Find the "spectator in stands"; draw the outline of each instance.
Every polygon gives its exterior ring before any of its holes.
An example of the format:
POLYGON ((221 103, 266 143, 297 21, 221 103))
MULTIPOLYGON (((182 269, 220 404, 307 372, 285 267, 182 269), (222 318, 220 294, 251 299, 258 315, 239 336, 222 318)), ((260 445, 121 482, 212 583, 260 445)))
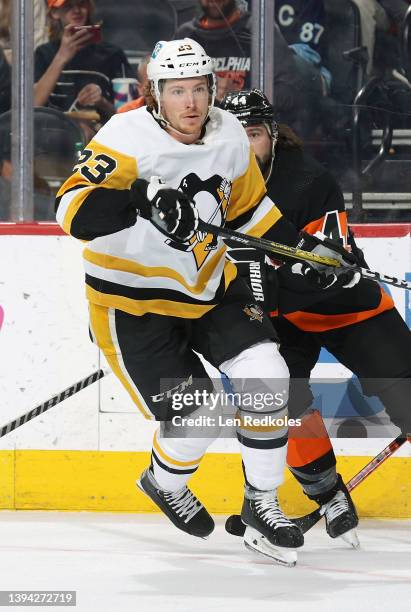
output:
POLYGON ((127 112, 131 110, 139 108, 145 105, 144 87, 148 81, 147 76, 147 65, 150 59, 151 55, 147 55, 138 65, 137 72, 137 88, 138 96, 136 99, 126 103, 121 106, 117 111, 117 113, 127 112))
POLYGON ((48 41, 47 22, 47 0, 34 0, 34 49, 38 46, 47 42, 48 41))
MULTIPOLYGON (((201 16, 180 26, 175 35, 176 39, 188 37, 198 41, 216 61, 217 93, 217 101, 221 100, 228 91, 234 91, 250 87, 251 41, 251 13, 244 9, 245 3, 241 0, 198 0, 202 10, 201 16)), ((322 79, 318 70, 309 62, 299 57, 288 46, 277 25, 274 24, 275 57, 274 70, 275 100, 276 113, 282 120, 296 127, 296 121, 304 120, 307 110, 315 106, 318 100, 323 94, 322 79)), ((300 132, 304 129, 299 123, 298 128, 300 132)))
POLYGON ((367 69, 368 74, 372 73, 374 65, 373 65, 376 36, 376 31, 388 32, 390 28, 390 20, 398 29, 401 24, 409 6, 409 2, 404 0, 352 0, 358 8, 360 12, 361 22, 362 44, 367 47, 369 59, 367 69))
POLYGON ((200 11, 197 0, 168 0, 173 6, 176 12, 177 18, 177 27, 184 23, 190 20, 199 15, 200 11))
POLYGON ((323 0, 277 0, 275 4, 275 19, 286 41, 299 56, 310 62, 320 70, 324 82, 325 90, 328 94, 331 83, 331 72, 325 67, 327 56, 327 44, 326 15, 323 0))
MULTIPOLYGON (((47 24, 47 0, 33 0, 34 22, 34 48, 48 41, 47 24)), ((11 0, 0 0, 0 44, 7 49, 11 49, 11 0)))
MULTIPOLYGON (((48 39, 47 30, 47 11, 46 13, 47 0, 33 0, 34 22, 34 48, 41 44, 45 43, 48 39)), ((11 55, 11 0, 0 0, 0 45, 9 52, 5 54, 10 62, 9 54, 11 55)))
POLYGON ((394 21, 397 26, 401 25, 404 18, 409 5, 410 4, 408 0, 378 0, 378 2, 385 11, 389 18, 394 21))
POLYGON ((11 103, 11 69, 9 64, 6 59, 5 54, 2 48, 0 46, 0 114, 10 109, 11 103))
POLYGON ((34 99, 36 106, 50 105, 64 111, 74 107, 77 111, 79 107, 96 109, 104 122, 114 113, 111 79, 124 76, 132 77, 132 70, 123 51, 116 46, 103 42, 93 42, 93 34, 83 27, 93 24, 94 4, 93 0, 48 0, 49 42, 38 47, 35 51, 35 76, 34 99), (66 80, 64 73, 73 70, 83 71, 82 75, 67 74, 66 80), (74 88, 69 84, 75 80, 74 88), (86 71, 96 73, 88 75, 86 71))

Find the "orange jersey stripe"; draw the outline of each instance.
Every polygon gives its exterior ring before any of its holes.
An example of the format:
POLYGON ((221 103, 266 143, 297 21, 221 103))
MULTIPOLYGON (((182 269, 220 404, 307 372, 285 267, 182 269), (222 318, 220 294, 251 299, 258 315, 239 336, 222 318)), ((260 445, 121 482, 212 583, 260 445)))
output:
POLYGON ((381 288, 381 299, 380 303, 376 308, 369 310, 351 313, 335 314, 321 314, 302 311, 298 311, 284 315, 283 316, 301 330, 309 332, 320 332, 343 327, 357 323, 366 320, 390 309, 394 308, 394 303, 391 297, 381 288))

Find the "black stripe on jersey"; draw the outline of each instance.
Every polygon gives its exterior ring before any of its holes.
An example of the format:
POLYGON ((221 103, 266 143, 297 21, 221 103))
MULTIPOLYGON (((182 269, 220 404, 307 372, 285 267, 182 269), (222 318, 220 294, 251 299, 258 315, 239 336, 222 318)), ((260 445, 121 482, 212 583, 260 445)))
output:
POLYGON ((237 438, 239 442, 245 446, 250 448, 261 449, 269 449, 280 448, 286 445, 288 440, 287 436, 279 438, 271 439, 255 439, 247 438, 238 432, 237 433, 237 438))
POLYGON ((230 229, 236 230, 242 226, 249 222, 253 215, 255 213, 260 202, 258 204, 249 210, 234 219, 230 221, 227 221, 225 225, 230 229))
POLYGON ((223 274, 220 284, 213 298, 208 301, 202 301, 175 290, 159 288, 146 288, 130 287, 97 278, 86 273, 86 284, 96 291, 106 294, 120 296, 139 301, 150 300, 164 300, 190 304, 203 305, 213 305, 220 302, 225 293, 225 279, 223 274))
POLYGON ((152 457, 161 468, 170 473, 175 474, 193 474, 199 468, 197 467, 186 469, 175 469, 168 466, 161 461, 154 451, 153 449, 152 452, 152 457))
POLYGON ((92 190, 87 196, 72 220, 70 231, 71 235, 82 240, 91 240, 95 238, 115 233, 130 227, 136 223, 137 217, 137 212, 135 207, 130 200, 130 191, 97 187, 92 190))
POLYGON ((78 190, 88 186, 87 184, 78 184, 65 191, 63 195, 58 196, 55 200, 55 212, 57 213, 58 208, 60 203, 63 196, 70 192, 78 190))

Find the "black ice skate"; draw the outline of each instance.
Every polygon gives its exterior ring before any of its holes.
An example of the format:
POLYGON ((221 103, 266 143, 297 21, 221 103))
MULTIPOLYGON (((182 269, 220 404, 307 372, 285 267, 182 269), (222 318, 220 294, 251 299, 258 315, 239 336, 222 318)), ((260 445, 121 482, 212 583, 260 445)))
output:
POLYGON ((186 486, 176 492, 168 492, 160 489, 150 469, 148 467, 142 474, 139 481, 136 482, 137 486, 163 511, 176 527, 189 534, 195 536, 205 538, 213 531, 215 525, 213 519, 202 504, 186 486))
POLYGON ((320 504, 320 512, 325 516, 327 532, 331 538, 335 538, 340 537, 354 548, 359 548, 359 540, 355 529, 359 522, 355 507, 350 495, 340 475, 338 473, 338 481, 334 488, 336 492, 332 499, 326 503, 320 504))
POLYGON ((250 486, 246 485, 241 517, 242 522, 247 526, 244 536, 244 542, 246 547, 271 558, 280 564, 291 567, 296 565, 297 554, 294 549, 302 546, 304 542, 304 537, 300 529, 289 520, 280 509, 276 490, 268 491, 260 491, 250 486))

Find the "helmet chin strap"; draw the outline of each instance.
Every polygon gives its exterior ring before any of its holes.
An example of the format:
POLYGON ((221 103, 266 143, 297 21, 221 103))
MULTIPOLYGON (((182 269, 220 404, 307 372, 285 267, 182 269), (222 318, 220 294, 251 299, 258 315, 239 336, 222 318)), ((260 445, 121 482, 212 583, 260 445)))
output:
MULTIPOLYGON (((162 113, 157 113, 154 115, 161 127, 166 128, 180 135, 185 136, 189 136, 189 134, 183 132, 174 127, 169 121, 165 119, 162 113)), ((200 132, 201 134, 201 129, 200 132)))
POLYGON ((276 123, 274 128, 267 123, 264 123, 272 142, 269 169, 266 177, 265 178, 265 183, 267 184, 271 177, 272 172, 275 159, 276 151, 276 144, 278 140, 278 129, 276 123))

